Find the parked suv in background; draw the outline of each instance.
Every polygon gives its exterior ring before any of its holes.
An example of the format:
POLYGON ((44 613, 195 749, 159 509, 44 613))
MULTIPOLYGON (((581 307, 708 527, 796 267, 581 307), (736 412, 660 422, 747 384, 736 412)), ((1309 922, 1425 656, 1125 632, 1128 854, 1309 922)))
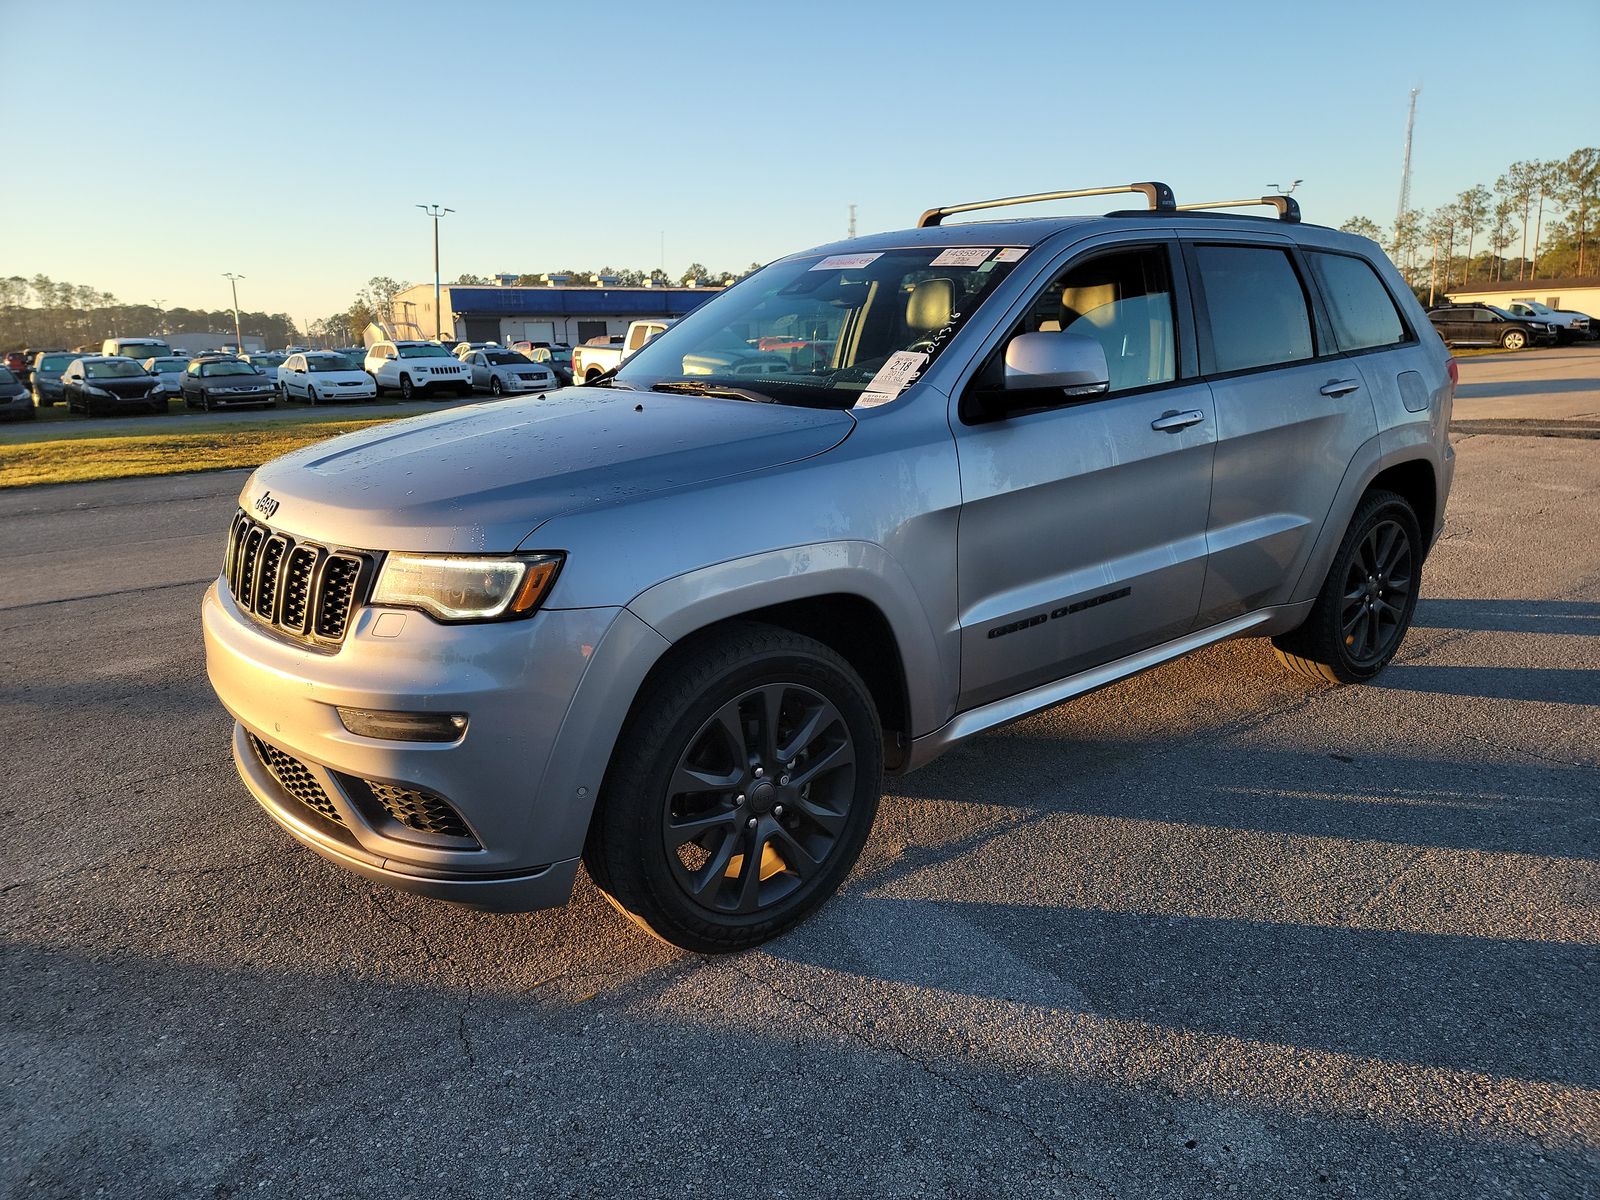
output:
POLYGON ((374 380, 380 395, 385 389, 398 390, 407 401, 419 396, 428 397, 440 392, 448 392, 457 396, 471 395, 471 371, 440 343, 421 341, 376 342, 368 350, 363 367, 374 380))
POLYGON ((62 374, 73 360, 82 356, 74 352, 59 352, 49 351, 35 355, 32 366, 31 379, 36 402, 40 406, 52 405, 63 399, 62 374))
POLYGON ((858 238, 780 259, 716 296, 633 355, 606 384, 450 412, 322 442, 260 467, 245 485, 203 613, 209 679, 235 721, 234 759, 252 794, 289 833, 329 859, 389 885, 497 910, 563 903, 581 860, 610 899, 655 935, 702 952, 749 947, 791 926, 839 887, 869 835, 885 770, 903 774, 964 739, 1228 637, 1269 636, 1288 669, 1319 684, 1370 681, 1400 648, 1450 491, 1453 363, 1407 286, 1373 241, 1292 221, 1179 211, 1164 184, 1004 200, 1139 191, 1153 207, 1092 217, 940 225, 949 208, 929 211, 916 229, 858 238))
POLYGON ((1557 340, 1554 328, 1547 322, 1517 317, 1502 309, 1486 304, 1462 304, 1435 308, 1426 313, 1430 322, 1447 346, 1499 346, 1509 350, 1519 350, 1534 344, 1552 344, 1557 340))

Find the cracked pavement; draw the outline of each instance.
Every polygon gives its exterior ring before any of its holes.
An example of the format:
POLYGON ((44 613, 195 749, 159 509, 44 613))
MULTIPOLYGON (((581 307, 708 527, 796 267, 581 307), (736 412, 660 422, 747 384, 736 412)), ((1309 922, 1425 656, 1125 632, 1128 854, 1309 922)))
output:
POLYGON ((4 846, 0 856, 5 1005, 0 1193, 18 1196, 907 1196, 1600 1196, 1600 771, 1600 446, 1578 438, 1463 437, 1448 534, 1427 566, 1416 628, 1377 687, 1313 689, 1279 670, 1264 642, 1227 643, 979 739, 889 787, 871 843, 843 893, 808 923, 761 951, 723 960, 684 955, 648 939, 614 913, 583 878, 567 908, 522 916, 490 916, 376 888, 296 847, 259 812, 232 773, 226 719, 204 683, 197 614, 241 477, 217 475, 0 493, 4 846))

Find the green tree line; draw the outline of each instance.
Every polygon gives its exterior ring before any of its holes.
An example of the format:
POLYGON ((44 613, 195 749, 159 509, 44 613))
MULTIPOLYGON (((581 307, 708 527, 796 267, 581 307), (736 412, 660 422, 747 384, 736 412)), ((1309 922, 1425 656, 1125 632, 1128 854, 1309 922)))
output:
MULTIPOLYGON (((102 340, 112 337, 159 337, 187 333, 234 334, 233 310, 200 310, 184 308, 163 308, 150 304, 125 304, 108 292, 37 275, 0 277, 0 348, 89 348, 97 351, 102 340)), ((289 315, 240 311, 240 324, 244 335, 262 337, 268 346, 280 347, 295 341, 299 336, 289 315)))
POLYGON ((1600 239, 1595 232, 1600 209, 1600 148, 1587 146, 1559 159, 1515 161, 1490 187, 1480 182, 1459 193, 1454 200, 1430 210, 1407 210, 1393 225, 1383 226, 1363 215, 1350 218, 1339 228, 1368 237, 1384 246, 1409 283, 1420 293, 1441 292, 1469 283, 1577 276, 1600 273, 1600 239))

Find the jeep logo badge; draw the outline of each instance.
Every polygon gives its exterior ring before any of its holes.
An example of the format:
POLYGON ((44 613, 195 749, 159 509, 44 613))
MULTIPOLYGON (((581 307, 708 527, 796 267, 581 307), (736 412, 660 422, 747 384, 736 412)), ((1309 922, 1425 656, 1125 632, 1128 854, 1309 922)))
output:
POLYGON ((262 518, 270 520, 279 507, 279 501, 271 496, 270 491, 263 493, 254 503, 253 507, 262 518))

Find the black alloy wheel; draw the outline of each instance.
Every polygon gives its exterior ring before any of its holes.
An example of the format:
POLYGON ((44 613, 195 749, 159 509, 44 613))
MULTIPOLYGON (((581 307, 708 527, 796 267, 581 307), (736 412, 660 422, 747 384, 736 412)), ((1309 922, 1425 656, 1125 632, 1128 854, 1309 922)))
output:
POLYGON ((1403 497, 1381 490, 1368 493, 1352 519, 1310 613, 1300 628, 1272 638, 1279 660, 1292 672, 1319 682, 1362 683, 1377 676, 1395 656, 1410 625, 1418 598, 1423 542, 1414 510, 1403 497))
POLYGON ((691 738, 673 770, 663 807, 661 833, 674 879, 691 901, 712 913, 749 915, 780 902, 816 875, 837 847, 848 820, 855 779, 855 748, 848 728, 836 707, 817 691, 794 683, 775 683, 752 689, 723 704, 691 738))
POLYGON ((740 622, 691 640, 663 662, 642 692, 619 738, 590 827, 583 858, 591 878, 614 905, 651 934, 698 953, 735 951, 767 941, 805 917, 836 891, 860 854, 876 813, 882 777, 882 735, 872 698, 852 667, 828 647, 810 638, 771 626, 740 622))

